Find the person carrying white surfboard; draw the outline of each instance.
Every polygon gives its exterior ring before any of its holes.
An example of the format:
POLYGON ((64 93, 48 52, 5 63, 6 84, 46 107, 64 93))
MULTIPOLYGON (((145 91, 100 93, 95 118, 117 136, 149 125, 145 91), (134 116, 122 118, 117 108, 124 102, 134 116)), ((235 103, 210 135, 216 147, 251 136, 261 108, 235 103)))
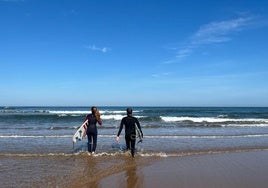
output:
POLYGON ((97 144, 97 133, 98 135, 97 126, 97 122, 100 125, 102 125, 102 121, 100 117, 100 114, 97 108, 98 107, 92 106, 91 109, 91 114, 88 114, 86 117, 85 121, 88 120, 87 124, 87 128, 86 132, 88 139, 88 152, 94 154, 96 150, 97 144))
POLYGON ((128 108, 126 109, 127 115, 126 117, 122 118, 117 136, 116 139, 118 143, 120 141, 120 137, 119 137, 124 125, 125 125, 125 136, 126 148, 127 150, 131 150, 131 154, 133 158, 134 156, 135 151, 136 135, 136 128, 138 128, 141 137, 142 139, 143 135, 140 124, 137 118, 133 117, 132 114, 132 109, 130 108, 128 108))

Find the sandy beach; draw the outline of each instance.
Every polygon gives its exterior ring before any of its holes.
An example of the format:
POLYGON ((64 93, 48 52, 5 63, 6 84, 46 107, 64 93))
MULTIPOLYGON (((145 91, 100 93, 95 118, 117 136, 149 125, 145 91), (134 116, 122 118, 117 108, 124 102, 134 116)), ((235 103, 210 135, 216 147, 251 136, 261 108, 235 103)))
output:
POLYGON ((254 187, 261 188, 267 187, 268 181, 267 177, 268 171, 268 150, 255 150, 253 151, 231 152, 208 154, 194 154, 185 156, 169 157, 147 157, 137 156, 133 159, 129 156, 122 154, 114 156, 88 156, 87 154, 64 156, 49 156, 44 157, 40 156, 23 157, 1 156, 0 158, 1 176, 0 174, 1 187, 5 188, 12 187, 80 187, 84 188, 93 187, 104 188, 108 187, 112 188, 137 187, 198 187, 214 188, 217 187, 239 188, 254 187))
POLYGON ((255 187, 262 188, 267 187, 268 181, 267 177, 268 171, 268 150, 264 151, 237 152, 199 155, 176 157, 171 157, 163 158, 155 162, 148 166, 136 166, 105 178, 100 181, 99 187, 181 187, 187 188, 192 187, 200 187, 213 188, 218 187, 238 188, 255 187))

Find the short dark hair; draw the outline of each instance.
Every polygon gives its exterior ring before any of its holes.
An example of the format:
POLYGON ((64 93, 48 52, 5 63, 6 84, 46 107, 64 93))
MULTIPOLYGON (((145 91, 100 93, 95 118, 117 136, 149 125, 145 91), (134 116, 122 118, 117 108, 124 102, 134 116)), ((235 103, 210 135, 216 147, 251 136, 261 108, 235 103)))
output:
POLYGON ((97 109, 97 107, 96 106, 92 106, 91 109, 92 113, 95 112, 94 109, 98 110, 97 109))
POLYGON ((132 108, 128 108, 126 109, 127 113, 128 114, 132 114, 132 108))

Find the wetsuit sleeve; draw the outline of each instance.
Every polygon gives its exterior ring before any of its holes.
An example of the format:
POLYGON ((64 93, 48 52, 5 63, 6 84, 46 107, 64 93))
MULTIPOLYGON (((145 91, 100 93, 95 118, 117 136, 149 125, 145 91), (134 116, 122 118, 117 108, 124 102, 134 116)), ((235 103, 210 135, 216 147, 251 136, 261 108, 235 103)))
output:
POLYGON ((89 122, 90 118, 89 115, 87 115, 84 121, 88 120, 89 122))
POLYGON ((124 125, 123 120, 123 118, 121 121, 119 130, 117 136, 119 136, 120 135, 123 128, 123 123, 124 125))
POLYGON ((137 118, 136 120, 136 124, 141 133, 142 138, 143 137, 143 133, 141 129, 140 123, 139 122, 137 118))
POLYGON ((99 123, 97 124, 102 125, 102 120, 100 119, 96 121, 99 123))

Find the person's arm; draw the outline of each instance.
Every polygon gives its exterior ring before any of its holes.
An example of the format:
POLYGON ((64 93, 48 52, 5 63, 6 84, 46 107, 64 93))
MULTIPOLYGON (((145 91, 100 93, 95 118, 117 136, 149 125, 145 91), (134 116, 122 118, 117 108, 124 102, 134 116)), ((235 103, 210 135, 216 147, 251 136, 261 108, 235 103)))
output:
POLYGON ((89 115, 87 115, 84 121, 84 123, 87 119, 89 122, 90 118, 89 115))
POLYGON ((102 121, 99 117, 99 119, 97 119, 98 124, 101 125, 102 125, 102 121))
POLYGON ((120 137, 119 137, 123 128, 123 123, 124 125, 123 120, 122 118, 120 125, 119 130, 117 134, 116 140, 119 142, 120 141, 120 137))

